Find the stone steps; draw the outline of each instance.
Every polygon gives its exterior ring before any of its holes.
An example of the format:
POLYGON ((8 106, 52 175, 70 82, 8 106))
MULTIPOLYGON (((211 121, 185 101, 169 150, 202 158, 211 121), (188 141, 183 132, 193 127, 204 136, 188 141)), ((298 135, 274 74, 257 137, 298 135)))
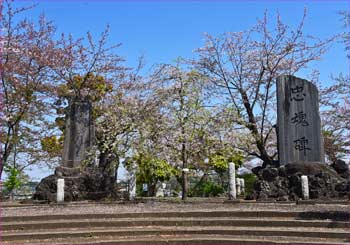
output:
POLYGON ((164 217, 164 218, 173 217, 254 217, 252 218, 265 217, 296 218, 300 217, 306 212, 298 212, 276 211, 235 211, 211 211, 206 210, 202 211, 190 211, 168 212, 160 211, 162 212, 143 212, 121 213, 91 213, 85 214, 53 215, 46 215, 24 216, 7 216, 0 218, 4 222, 19 221, 23 221, 30 220, 28 221, 51 220, 69 219, 72 220, 82 219, 113 218, 144 218, 155 217, 159 218, 164 217))
POLYGON ((28 230, 37 230, 50 229, 69 228, 104 227, 106 228, 111 227, 151 226, 234 226, 271 227, 294 227, 333 228, 346 228, 350 229, 350 222, 320 220, 302 220, 270 218, 258 218, 254 219, 238 218, 237 217, 233 218, 229 217, 223 218, 198 218, 142 218, 100 219, 65 220, 35 221, 7 222, 2 225, 2 232, 6 231, 19 230, 23 231, 28 230))
POLYGON ((313 213, 276 211, 190 211, 188 212, 158 212, 93 214, 57 215, 21 216, 2 217, 1 238, 2 244, 23 244, 27 243, 44 244, 50 243, 75 244, 112 244, 152 244, 156 243, 167 244, 221 244, 244 243, 249 244, 284 243, 298 243, 345 244, 350 241, 350 220, 343 220, 338 216, 343 213, 313 213))
POLYGON ((345 242, 349 241, 349 234, 348 230, 333 229, 330 231, 327 229, 308 230, 302 229, 296 230, 295 227, 288 229, 281 227, 268 228, 244 227, 240 226, 234 227, 222 227, 218 226, 200 227, 180 227, 176 226, 168 227, 155 226, 153 227, 134 227, 127 229, 97 229, 93 228, 85 229, 63 229, 59 231, 38 231, 15 233, 3 233, 1 238, 3 242, 12 243, 10 242, 23 243, 37 241, 48 239, 65 239, 65 241, 70 243, 76 239, 83 238, 89 238, 98 237, 102 239, 105 237, 127 237, 135 239, 139 236, 152 236, 156 238, 163 236, 201 235, 230 236, 251 237, 258 236, 267 238, 277 236, 293 241, 297 238, 304 237, 304 241, 313 242, 314 238, 323 239, 328 242, 327 238, 339 242, 345 242))
MULTIPOLYGON (((307 244, 347 245, 350 244, 342 242, 337 239, 312 238, 312 241, 306 241, 304 237, 300 238, 299 237, 263 236, 251 236, 253 237, 234 235, 207 235, 203 234, 199 235, 182 235, 177 236, 175 235, 167 236, 163 235, 155 237, 153 236, 136 236, 129 237, 125 236, 121 237, 115 237, 111 236, 103 237, 92 236, 87 238, 82 238, 70 240, 69 244, 171 244, 175 245, 190 244, 220 244, 224 245, 241 244, 307 244)), ((31 240, 31 244, 67 244, 67 239, 47 239, 45 240, 31 240)), ((29 241, 19 241, 24 244, 29 241)), ((12 243, 4 242, 3 244, 14 244, 12 243)))

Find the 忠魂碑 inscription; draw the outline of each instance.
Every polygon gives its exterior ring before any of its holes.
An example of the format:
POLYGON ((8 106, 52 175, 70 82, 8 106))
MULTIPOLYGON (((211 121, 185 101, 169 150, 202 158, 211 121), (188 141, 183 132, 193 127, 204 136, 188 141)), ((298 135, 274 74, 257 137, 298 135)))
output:
POLYGON ((308 162, 309 161, 313 161, 324 162, 323 145, 321 134, 321 128, 318 103, 318 91, 315 85, 303 79, 288 75, 277 77, 277 107, 278 133, 279 159, 281 164, 285 164, 300 161, 308 162))

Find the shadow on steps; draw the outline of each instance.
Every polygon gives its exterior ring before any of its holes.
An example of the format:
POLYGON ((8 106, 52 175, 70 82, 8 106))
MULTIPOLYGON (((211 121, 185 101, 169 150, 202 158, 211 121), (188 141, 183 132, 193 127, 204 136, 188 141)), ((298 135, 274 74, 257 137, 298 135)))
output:
POLYGON ((320 220, 327 219, 335 221, 350 221, 350 212, 340 211, 308 211, 306 212, 302 212, 299 214, 298 214, 297 218, 302 219, 316 219, 320 220))

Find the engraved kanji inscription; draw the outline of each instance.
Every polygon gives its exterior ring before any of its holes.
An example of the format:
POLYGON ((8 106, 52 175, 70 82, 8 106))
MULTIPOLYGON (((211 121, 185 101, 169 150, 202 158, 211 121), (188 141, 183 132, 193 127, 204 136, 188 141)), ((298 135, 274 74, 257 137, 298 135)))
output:
POLYGON ((304 88, 303 86, 297 86, 295 87, 290 89, 291 96, 290 97, 291 101, 295 100, 296 101, 303 101, 305 96, 307 95, 304 92, 303 94, 304 88))
POLYGON ((304 152, 304 156, 306 156, 306 152, 307 150, 311 150, 312 149, 308 147, 308 140, 304 137, 302 137, 296 140, 294 140, 294 148, 299 151, 303 151, 304 152))
POLYGON ((291 118, 291 121, 293 124, 305 126, 309 126, 309 124, 306 119, 306 113, 305 113, 302 111, 301 111, 297 113, 294 113, 294 117, 291 118))

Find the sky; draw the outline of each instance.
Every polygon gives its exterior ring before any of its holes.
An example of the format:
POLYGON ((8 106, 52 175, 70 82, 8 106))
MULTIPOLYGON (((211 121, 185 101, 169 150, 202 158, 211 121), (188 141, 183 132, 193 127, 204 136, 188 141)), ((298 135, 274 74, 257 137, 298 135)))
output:
MULTIPOLYGON (((227 32, 235 32, 245 30, 253 26, 257 20, 262 18, 266 10, 272 22, 278 10, 283 22, 293 27, 298 25, 303 15, 304 8, 307 7, 308 13, 305 24, 304 33, 321 38, 326 38, 338 33, 345 31, 340 20, 339 10, 350 10, 350 1, 215 1, 174 1, 112 1, 65 1, 15 1, 15 6, 26 6, 32 3, 38 3, 37 7, 27 12, 25 17, 35 20, 40 13, 45 13, 48 19, 53 21, 57 27, 57 34, 62 33, 71 34, 76 38, 84 36, 89 30, 96 39, 108 23, 110 27, 110 33, 109 44, 122 43, 118 50, 119 54, 126 59, 125 66, 135 67, 139 56, 144 55, 148 66, 158 63, 171 63, 179 56, 187 58, 195 57, 194 50, 204 45, 204 32, 215 36, 227 32)), ((331 74, 335 74, 348 71, 350 64, 346 59, 343 45, 336 43, 332 47, 322 60, 312 67, 320 70, 320 81, 325 85, 329 84, 331 74)), ((30 173, 36 180, 49 175, 45 169, 39 170, 35 169, 30 173)), ((305 72, 297 75, 307 78, 305 72)))

